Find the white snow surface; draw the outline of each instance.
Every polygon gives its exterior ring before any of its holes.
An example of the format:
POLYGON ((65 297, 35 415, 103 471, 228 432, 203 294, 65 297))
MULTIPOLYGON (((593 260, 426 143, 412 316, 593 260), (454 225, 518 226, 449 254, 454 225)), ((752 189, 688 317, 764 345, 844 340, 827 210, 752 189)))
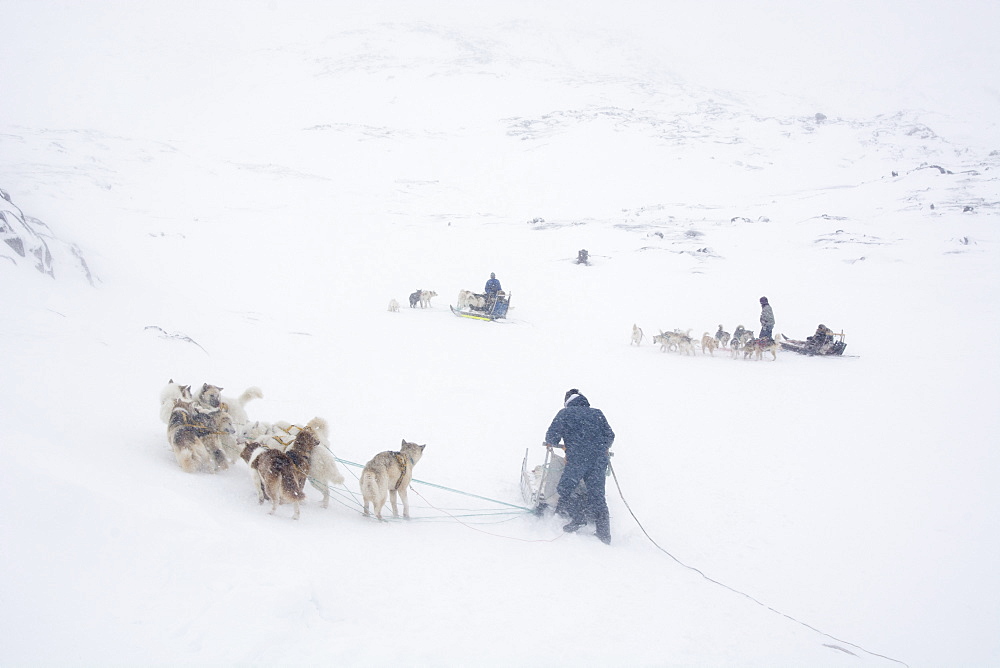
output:
POLYGON ((51 277, 0 243, 3 463, 0 467, 1 665, 316 665, 983 666, 1000 664, 999 410, 1000 146, 995 3, 859 3, 567 3, 120 3, 0 2, 0 186, 24 215, 45 222, 53 249, 76 248, 93 274, 92 283, 66 253, 56 253, 51 277), (543 434, 568 388, 579 388, 616 429, 614 479, 607 480, 613 543, 561 532, 561 522, 418 483, 411 494, 414 519, 378 523, 351 505, 358 469, 344 465, 344 500, 322 509, 311 486, 299 520, 259 505, 243 461, 218 474, 184 474, 176 464, 158 416, 159 389, 168 381, 220 384, 230 396, 256 384, 265 396, 246 405, 252 420, 329 421, 334 454, 360 464, 406 439, 427 445, 416 479, 518 506, 521 458, 541 464, 543 434), (772 301, 779 333, 802 339, 822 322, 846 334, 847 356, 832 360, 780 352, 776 361, 660 352, 649 339, 661 330, 757 329, 761 295, 772 301), (461 288, 479 291, 492 270, 512 297, 508 321, 493 324, 453 317, 448 308, 461 288), (430 309, 409 309, 406 297, 417 288, 437 291, 430 309), (646 332, 641 347, 628 345, 633 323, 646 332), (572 262, 585 247, 591 266, 572 262))

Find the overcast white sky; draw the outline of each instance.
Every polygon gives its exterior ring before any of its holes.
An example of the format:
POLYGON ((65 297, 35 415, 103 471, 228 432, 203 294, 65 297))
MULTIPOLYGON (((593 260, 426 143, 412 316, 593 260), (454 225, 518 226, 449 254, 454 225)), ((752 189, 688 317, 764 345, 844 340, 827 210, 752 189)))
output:
MULTIPOLYGON (((110 109, 132 89, 169 90, 191 78, 188 67, 173 69, 173 63, 199 62, 198 45, 225 41, 250 50, 284 42, 292 34, 303 43, 319 43, 325 36, 375 23, 422 22, 432 25, 491 26, 509 22, 534 24, 538 42, 550 41, 567 59, 579 48, 586 61, 598 42, 612 55, 618 47, 624 57, 676 72, 691 82, 715 88, 756 91, 782 91, 804 99, 829 115, 893 113, 903 106, 955 115, 985 132, 1000 114, 1000 45, 994 33, 1000 22, 1000 3, 987 0, 948 2, 878 0, 814 3, 797 0, 672 2, 648 1, 585 3, 556 0, 468 3, 445 0, 418 3, 374 2, 361 7, 356 2, 260 2, 268 11, 246 12, 246 3, 144 3, 109 11, 109 3, 56 0, 0 0, 7 29, 0 45, 1 112, 10 123, 46 123, 38 108, 68 106, 100 89, 110 109), (134 72, 139 62, 149 71, 134 72), (29 119, 20 110, 33 110, 29 119)), ((101 114, 81 107, 79 119, 84 126, 101 114)), ((503 45, 513 53, 539 48, 539 44, 503 45)))

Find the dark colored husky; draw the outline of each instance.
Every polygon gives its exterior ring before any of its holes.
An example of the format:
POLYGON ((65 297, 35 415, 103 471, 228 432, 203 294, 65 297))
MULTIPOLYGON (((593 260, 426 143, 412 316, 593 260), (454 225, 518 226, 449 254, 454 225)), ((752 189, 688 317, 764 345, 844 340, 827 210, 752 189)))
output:
POLYGON ((298 519, 300 514, 299 503, 305 499, 304 486, 307 480, 313 451, 319 441, 312 427, 307 427, 298 432, 290 449, 286 452, 266 447, 256 442, 248 442, 244 448, 241 457, 249 464, 258 487, 258 495, 261 503, 266 499, 271 500, 272 508, 269 514, 274 514, 279 504, 292 503, 295 508, 293 519, 298 519))

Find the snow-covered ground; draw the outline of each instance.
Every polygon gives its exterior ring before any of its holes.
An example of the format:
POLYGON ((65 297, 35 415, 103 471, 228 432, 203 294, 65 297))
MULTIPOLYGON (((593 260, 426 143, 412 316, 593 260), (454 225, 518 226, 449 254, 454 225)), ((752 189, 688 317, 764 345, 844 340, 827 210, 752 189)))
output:
POLYGON ((668 13, 653 2, 587 8, 559 1, 470 8, 443 3, 171 3, 160 6, 25 1, 0 4, 7 28, 0 47, 0 184, 6 194, 0 261, 3 419, 0 538, 0 663, 7 665, 291 664, 404 665, 982 666, 1000 663, 998 384, 1000 145, 995 45, 986 39, 1000 9, 971 2, 920 13, 902 2, 805 10, 801 3, 703 3, 668 13), (326 510, 311 487, 299 522, 259 506, 244 463, 216 475, 181 472, 157 414, 160 388, 169 380, 265 392, 246 407, 253 420, 330 421, 332 449, 344 461, 363 462, 405 439, 427 444, 416 479, 518 506, 520 462, 541 463, 543 432, 571 386, 604 411, 617 434, 613 464, 624 498, 609 478, 613 545, 560 531, 561 522, 427 485, 413 485, 413 520, 376 523, 351 504, 357 470, 343 465, 347 490, 326 510), (773 304, 779 333, 804 338, 821 322, 847 334, 848 357, 824 360, 780 352, 776 361, 659 352, 648 340, 660 330, 757 329, 761 294, 773 304), (448 309, 460 289, 480 290, 492 270, 513 298, 506 323, 455 319, 448 309), (438 291, 429 310, 407 308, 407 295, 419 288, 438 291), (628 345, 633 322, 646 331, 643 346, 628 345), (585 247, 592 266, 572 262, 585 247))

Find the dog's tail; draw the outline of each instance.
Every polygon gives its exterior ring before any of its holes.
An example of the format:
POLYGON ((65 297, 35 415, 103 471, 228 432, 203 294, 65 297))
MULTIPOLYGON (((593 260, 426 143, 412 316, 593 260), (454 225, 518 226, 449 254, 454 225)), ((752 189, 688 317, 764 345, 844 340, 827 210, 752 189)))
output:
POLYGON ((317 416, 312 419, 307 423, 306 428, 311 428, 319 438, 321 442, 325 442, 327 440, 329 431, 328 427, 328 423, 324 418, 317 416))
POLYGON ((259 387, 253 386, 248 388, 237 398, 236 402, 240 407, 244 407, 251 399, 262 399, 263 395, 262 391, 259 387))
POLYGON ((194 453, 189 449, 183 449, 175 450, 175 456, 180 467, 184 471, 188 473, 193 473, 199 468, 199 464, 196 459, 194 453))
POLYGON ((363 497, 367 499, 378 499, 380 495, 379 486, 376 473, 366 468, 362 471, 359 482, 359 487, 363 497))

